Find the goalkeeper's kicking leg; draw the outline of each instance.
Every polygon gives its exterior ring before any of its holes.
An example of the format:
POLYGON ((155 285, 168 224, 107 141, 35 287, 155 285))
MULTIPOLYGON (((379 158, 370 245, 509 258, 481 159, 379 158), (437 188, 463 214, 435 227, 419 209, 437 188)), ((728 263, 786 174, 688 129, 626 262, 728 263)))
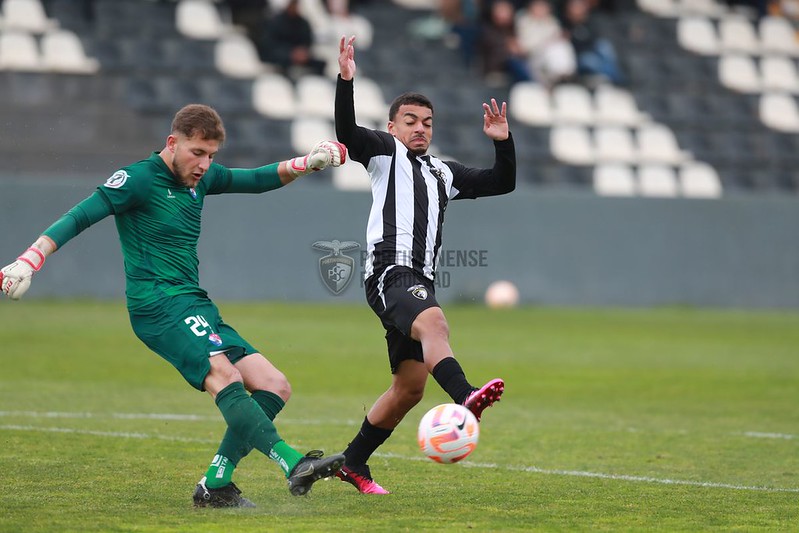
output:
POLYGON ((236 463, 254 448, 262 452, 279 465, 287 478, 290 492, 294 495, 302 495, 308 492, 315 481, 335 474, 343 463, 344 458, 341 454, 323 458, 320 453, 314 451, 304 456, 284 442, 280 437, 272 421, 290 396, 290 387, 284 375, 259 354, 255 353, 240 359, 235 366, 224 356, 211 356, 211 369, 204 382, 205 389, 213 396, 228 425, 228 429, 219 450, 206 475, 198 484, 193 497, 195 506, 234 507, 252 507, 252 503, 243 497, 231 479, 236 463), (246 392, 245 388, 253 391, 251 395, 246 392))

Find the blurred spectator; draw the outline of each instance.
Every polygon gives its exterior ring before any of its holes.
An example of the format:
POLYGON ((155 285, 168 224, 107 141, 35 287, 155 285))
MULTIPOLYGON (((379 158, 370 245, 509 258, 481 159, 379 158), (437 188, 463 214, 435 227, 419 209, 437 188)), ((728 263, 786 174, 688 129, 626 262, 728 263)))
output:
POLYGON ((326 5, 329 21, 328 35, 323 39, 319 39, 319 35, 316 36, 320 42, 328 42, 332 45, 325 48, 337 49, 337 45, 338 41, 342 35, 350 36, 355 34, 356 38, 355 46, 366 48, 370 48, 373 37, 373 30, 371 24, 366 18, 351 12, 352 0, 327 0, 326 5))
POLYGON ((495 0, 491 5, 490 19, 481 29, 479 48, 482 73, 490 83, 496 80, 502 82, 503 78, 512 83, 520 81, 528 81, 532 79, 527 62, 527 57, 518 40, 515 23, 515 10, 513 4, 506 0, 495 0))
POLYGON ((753 9, 755 12, 758 19, 768 14, 770 0, 726 0, 727 5, 731 8, 738 6, 745 6, 753 9))
POLYGON ((481 23, 480 18, 480 0, 440 0, 439 7, 439 14, 450 26, 452 33, 458 37, 458 46, 461 51, 465 66, 469 68, 475 63, 481 23))
POLYGON ((289 0, 284 10, 273 16, 269 22, 258 43, 259 52, 263 61, 273 64, 281 68, 286 75, 295 78, 304 74, 323 74, 326 62, 313 56, 312 51, 314 36, 310 23, 299 12, 299 0, 289 0))
POLYGON ((268 0, 225 0, 231 15, 231 22, 235 25, 240 26, 244 28, 248 36, 254 43, 258 43, 267 25, 270 13, 268 0))
POLYGON ((625 79, 619 66, 615 49, 610 41, 600 35, 590 15, 591 11, 588 0, 567 0, 562 23, 564 29, 570 40, 577 58, 577 74, 584 76, 601 76, 615 84, 625 84, 625 79))
POLYGON ((525 9, 518 14, 516 22, 519 44, 528 57, 529 70, 535 80, 549 87, 574 75, 577 67, 575 53, 569 41, 565 38, 559 21, 554 15, 549 0, 530 0, 525 9))

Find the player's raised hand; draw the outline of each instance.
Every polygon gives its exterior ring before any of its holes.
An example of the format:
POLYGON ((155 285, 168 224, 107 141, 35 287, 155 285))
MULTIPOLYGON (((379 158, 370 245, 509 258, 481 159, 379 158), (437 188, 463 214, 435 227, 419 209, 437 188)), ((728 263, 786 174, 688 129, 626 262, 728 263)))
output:
POLYGON ((507 107, 506 102, 502 102, 501 110, 496 100, 492 98, 490 106, 488 103, 483 103, 484 117, 484 124, 483 129, 485 134, 493 140, 506 140, 509 135, 509 128, 507 118, 507 107))
POLYGON ((41 269, 45 261, 45 254, 37 247, 31 246, 12 263, 6 266, 0 270, 0 289, 6 295, 13 300, 18 300, 25 294, 30 286, 33 274, 41 269))
POLYGON ((348 37, 342 35, 339 45, 339 55, 338 60, 342 79, 347 80, 352 80, 356 72, 356 65, 354 59, 354 44, 355 36, 348 37))

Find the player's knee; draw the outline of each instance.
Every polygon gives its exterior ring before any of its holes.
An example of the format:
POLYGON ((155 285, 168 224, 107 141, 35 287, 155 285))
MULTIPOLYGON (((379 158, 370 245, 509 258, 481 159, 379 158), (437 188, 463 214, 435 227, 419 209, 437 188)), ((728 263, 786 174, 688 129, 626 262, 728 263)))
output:
POLYGON ((449 328, 448 323, 442 311, 438 308, 430 308, 419 315, 413 324, 412 329, 413 336, 421 340, 427 338, 434 338, 449 339, 449 328))
POLYGON ((281 372, 279 375, 274 377, 271 381, 269 389, 275 394, 279 396, 284 402, 288 402, 292 393, 291 385, 287 378, 281 372))

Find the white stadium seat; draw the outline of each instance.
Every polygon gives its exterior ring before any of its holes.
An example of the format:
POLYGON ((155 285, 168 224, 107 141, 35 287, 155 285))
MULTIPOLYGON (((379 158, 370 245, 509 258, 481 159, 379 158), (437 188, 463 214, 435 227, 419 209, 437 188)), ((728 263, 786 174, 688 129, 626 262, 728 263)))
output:
POLYGON ((739 52, 749 54, 755 54, 759 53, 759 40, 753 23, 745 17, 740 15, 729 15, 719 20, 719 38, 722 51, 729 52, 739 52))
POLYGON ((794 62, 792 58, 783 56, 765 56, 761 58, 760 65, 762 88, 763 91, 785 91, 793 93, 799 92, 799 76, 794 62))
POLYGON ((594 135, 595 155, 597 162, 611 162, 632 163, 636 162, 637 158, 635 145, 631 131, 627 127, 621 126, 598 126, 595 130, 594 135))
POLYGON ((98 61, 94 58, 87 57, 81 40, 74 32, 67 30, 57 30, 46 33, 41 39, 42 64, 43 68, 55 72, 90 74, 98 72, 100 66, 98 61))
POLYGON ((553 89, 552 98, 554 110, 554 122, 563 124, 567 123, 586 124, 590 124, 594 122, 593 100, 588 90, 585 86, 576 84, 562 84, 557 86, 553 89))
POLYGON ((328 139, 336 139, 335 130, 332 121, 321 118, 313 117, 301 117, 293 120, 291 127, 291 140, 292 146, 296 153, 302 154, 307 153, 320 141, 328 139))
POLYGON ((677 181, 674 169, 669 166, 652 164, 654 165, 643 165, 638 170, 638 175, 639 191, 642 196, 661 197, 675 197, 678 193, 677 181))
POLYGON ((721 196, 722 192, 722 186, 717 171, 710 165, 703 162, 690 162, 679 168, 679 187, 683 196, 694 198, 717 198, 721 196))
POLYGON ((58 25, 57 21, 49 19, 40 0, 4 0, 2 3, 2 14, 3 28, 10 30, 20 30, 37 34, 43 33, 49 30, 55 29, 58 25))
POLYGON ((551 129, 550 136, 550 145, 553 156, 560 161, 570 164, 579 165, 587 165, 595 163, 594 149, 591 140, 591 136, 587 128, 579 125, 556 125, 551 129))
POLYGON ((223 35, 227 31, 217 7, 211 0, 179 0, 175 13, 177 30, 183 35, 190 38, 212 40, 217 39, 223 35))
POLYGON ((775 130, 788 133, 799 133, 799 110, 796 101, 792 95, 785 93, 766 93, 760 96, 759 107, 759 116, 764 125, 775 130))
POLYGON ((653 123, 640 126, 637 130, 638 153, 639 161, 644 162, 668 164, 678 164, 690 159, 692 155, 681 150, 678 145, 676 138, 672 130, 663 124, 653 123))
POLYGON ((634 126, 649 118, 648 116, 640 111, 632 94, 628 91, 609 84, 602 84, 596 90, 594 96, 595 119, 596 123, 603 124, 616 124, 630 126, 634 126))
POLYGON ((305 75, 298 80, 296 86, 296 91, 298 103, 298 113, 303 116, 314 117, 321 117, 333 119, 334 114, 334 106, 330 104, 335 101, 335 86, 333 81, 323 76, 311 75, 305 75))
POLYGON ((297 115, 297 106, 294 88, 290 80, 281 74, 277 73, 265 73, 258 77, 253 83, 253 106, 257 112, 269 118, 282 119, 291 119, 297 115))
POLYGON ((728 54, 720 57, 719 62, 719 78, 722 85, 734 91, 743 93, 752 94, 760 92, 761 88, 760 78, 754 60, 751 56, 740 54, 728 54))
POLYGON ((637 0, 637 5, 641 10, 660 17, 673 17, 678 13, 675 2, 674 0, 637 0))
POLYGON ((553 119, 551 99, 548 91, 543 85, 533 82, 517 82, 511 86, 509 94, 508 113, 515 119, 524 124, 535 126, 541 126, 550 125, 553 119))
POLYGON ((217 70, 227 76, 240 79, 253 79, 266 71, 266 67, 261 61, 254 44, 248 37, 238 34, 229 34, 219 39, 214 48, 214 59, 217 70))
POLYGON ((679 19, 677 25, 677 36, 678 42, 682 48, 701 55, 712 56, 718 54, 720 49, 718 37, 717 33, 712 21, 709 18, 700 16, 686 16, 679 19))
POLYGON ((354 95, 357 118, 383 124, 387 123, 389 106, 385 100, 379 85, 372 79, 361 76, 354 84, 354 95))
POLYGON ((365 168, 361 164, 348 159, 345 164, 332 169, 332 182, 335 187, 342 190, 355 191, 366 191, 370 190, 371 184, 369 176, 365 168))
POLYGON ((797 41, 797 33, 792 24, 789 20, 783 17, 773 16, 766 16, 760 20, 758 29, 761 52, 767 53, 787 54, 794 57, 799 56, 799 44, 797 41))
POLYGON ((13 30, 0 33, 0 70, 41 71, 43 67, 39 48, 35 38, 32 34, 17 30, 13 30))
POLYGON ((622 164, 600 164, 595 167, 593 176, 594 186, 594 191, 601 196, 635 196, 637 192, 636 181, 633 170, 630 166, 622 164))

